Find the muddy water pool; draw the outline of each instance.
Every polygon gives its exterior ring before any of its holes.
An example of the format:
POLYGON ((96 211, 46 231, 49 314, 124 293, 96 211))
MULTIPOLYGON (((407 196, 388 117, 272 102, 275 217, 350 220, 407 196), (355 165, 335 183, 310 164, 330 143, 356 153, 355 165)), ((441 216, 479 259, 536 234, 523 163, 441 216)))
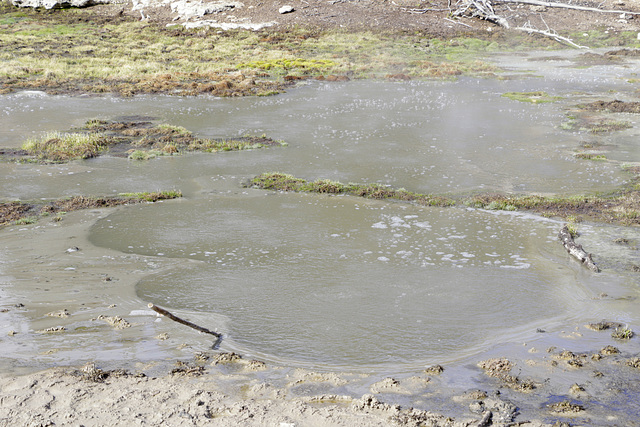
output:
MULTIPOLYGON (((586 69, 567 68, 563 61, 510 61, 513 70, 534 69, 538 77, 503 80, 460 79, 454 82, 384 82, 312 83, 276 97, 245 99, 138 97, 131 99, 47 96, 36 92, 0 97, 0 146, 18 147, 26 138, 48 130, 66 130, 95 117, 107 119, 138 115, 185 127, 204 137, 264 134, 288 142, 287 147, 233 153, 195 154, 137 162, 107 157, 63 165, 0 164, 0 184, 3 199, 30 199, 168 189, 182 189, 185 199, 153 205, 132 206, 97 215, 83 236, 96 252, 93 265, 116 276, 111 258, 100 258, 100 250, 157 263, 160 268, 135 270, 138 276, 120 303, 128 313, 143 309, 149 301, 176 311, 227 335, 220 348, 296 366, 393 371, 475 355, 499 343, 532 340, 537 329, 554 330, 566 325, 609 318, 634 324, 640 316, 632 301, 637 295, 637 278, 623 269, 638 256, 632 248, 624 252, 609 242, 623 234, 635 240, 633 230, 585 224, 583 241, 601 251, 601 262, 612 267, 596 278, 571 261, 555 238, 560 222, 528 215, 458 208, 444 209, 321 195, 273 193, 243 188, 240 183, 261 172, 280 171, 309 179, 328 178, 345 182, 377 182, 422 193, 466 194, 481 191, 556 193, 589 193, 616 188, 628 179, 620 164, 640 161, 634 142, 638 136, 637 117, 625 116, 635 127, 618 133, 599 136, 560 129, 570 106, 614 94, 629 97, 628 66, 586 69), (611 162, 581 161, 572 156, 578 146, 595 139, 611 148, 611 162), (552 104, 536 105, 502 98, 504 92, 541 90, 564 98, 552 104)), ((28 258, 5 263, 5 270, 22 271, 43 268, 28 258)), ((16 230, 1 236, 5 253, 22 238, 16 230)))

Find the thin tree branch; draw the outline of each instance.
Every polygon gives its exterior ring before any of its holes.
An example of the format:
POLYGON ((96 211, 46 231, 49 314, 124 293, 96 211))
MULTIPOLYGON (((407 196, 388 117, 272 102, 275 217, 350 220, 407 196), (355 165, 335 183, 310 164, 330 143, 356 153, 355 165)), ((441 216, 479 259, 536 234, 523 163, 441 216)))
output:
POLYGON ((222 334, 215 332, 209 330, 205 328, 183 319, 158 306, 154 305, 153 303, 149 303, 148 306, 149 308, 166 317, 172 320, 184 325, 192 328, 200 332, 206 333, 212 335, 216 337, 216 340, 211 348, 216 348, 222 339, 222 334))
POLYGON ((515 3, 542 6, 553 8, 562 8, 585 11, 604 13, 611 13, 635 15, 640 15, 640 12, 633 12, 621 10, 602 9, 591 7, 579 6, 563 3, 551 2, 536 0, 494 0, 495 3, 515 3))

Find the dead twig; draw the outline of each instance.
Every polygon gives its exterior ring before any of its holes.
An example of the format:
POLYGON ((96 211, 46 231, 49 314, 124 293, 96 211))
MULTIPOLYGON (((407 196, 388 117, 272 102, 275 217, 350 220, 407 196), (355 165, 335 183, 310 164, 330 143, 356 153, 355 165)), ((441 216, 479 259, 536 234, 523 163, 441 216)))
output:
POLYGON ((524 4, 554 8, 561 8, 577 10, 584 11, 604 13, 611 13, 635 15, 640 15, 640 12, 633 12, 621 10, 602 9, 598 8, 574 5, 563 3, 542 1, 538 0, 494 0, 495 3, 513 3, 524 4))
POLYGON ((197 325, 174 315, 168 311, 150 302, 148 305, 149 308, 166 317, 172 320, 184 325, 192 328, 200 332, 206 333, 215 336, 216 340, 212 346, 212 348, 216 348, 222 340, 222 334, 218 333, 197 325))
POLYGON ((457 21, 447 18, 442 18, 445 20, 452 23, 461 25, 469 28, 473 28, 473 27, 467 24, 457 21))
MULTIPOLYGON (((459 8, 450 14, 453 16, 468 16, 478 18, 492 22, 506 29, 513 29, 517 31, 522 31, 531 34, 537 34, 548 37, 576 48, 589 48, 586 46, 582 46, 577 44, 570 39, 559 35, 547 27, 547 30, 541 30, 533 28, 530 26, 522 26, 512 27, 506 18, 497 14, 494 10, 492 0, 458 0, 459 8)), ((548 2, 536 0, 496 0, 494 1, 505 3, 525 3, 541 5, 545 6, 548 2)), ((563 3, 551 3, 557 5, 563 3)), ((594 9, 600 11, 600 9, 594 9)))

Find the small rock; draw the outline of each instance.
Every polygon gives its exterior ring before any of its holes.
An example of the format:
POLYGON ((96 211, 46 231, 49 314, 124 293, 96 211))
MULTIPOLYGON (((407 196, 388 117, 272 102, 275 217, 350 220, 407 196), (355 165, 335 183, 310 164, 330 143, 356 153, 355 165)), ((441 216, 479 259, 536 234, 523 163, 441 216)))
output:
POLYGON ((424 372, 428 374, 434 375, 438 375, 444 372, 444 368, 440 365, 434 365, 426 368, 424 372))
POLYGON ((288 5, 284 5, 286 6, 282 6, 279 10, 279 13, 282 14, 291 13, 295 11, 295 10, 292 6, 288 5))
POLYGON ((580 393, 585 391, 584 387, 578 384, 574 384, 569 388, 570 393, 575 394, 580 394, 580 393))
POLYGON ((61 326, 57 327, 53 327, 42 330, 36 331, 39 333, 47 333, 45 334, 52 333, 58 333, 63 332, 67 329, 65 327, 61 326))
POLYGON ((101 315, 96 318, 91 320, 102 320, 110 325, 115 329, 125 329, 131 327, 131 324, 124 319, 119 316, 112 316, 108 317, 108 316, 101 315))
POLYGON ((69 317, 70 314, 67 309, 64 309, 54 312, 47 313, 46 315, 50 317, 58 317, 62 318, 69 317))
POLYGON ((485 410, 485 406, 483 402, 479 401, 473 401, 469 406, 470 413, 471 412, 477 414, 482 414, 485 410))

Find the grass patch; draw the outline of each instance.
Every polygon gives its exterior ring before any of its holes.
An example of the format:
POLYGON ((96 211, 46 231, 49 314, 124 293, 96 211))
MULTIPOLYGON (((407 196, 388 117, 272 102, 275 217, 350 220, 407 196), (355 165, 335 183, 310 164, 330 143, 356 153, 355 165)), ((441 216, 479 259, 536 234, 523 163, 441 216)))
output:
POLYGON ((32 216, 28 216, 30 217, 24 217, 19 219, 14 222, 15 225, 25 225, 37 223, 38 217, 32 216))
POLYGON ((287 146, 287 144, 283 141, 275 141, 267 139, 265 136, 260 137, 246 136, 245 137, 236 139, 194 139, 186 148, 187 150, 192 151, 219 152, 217 151, 236 151, 252 149, 258 149, 273 145, 287 146))
POLYGON ((325 70, 337 66, 337 63, 328 59, 308 59, 297 58, 293 59, 285 59, 263 60, 250 61, 250 62, 238 64, 236 67, 240 69, 245 68, 251 68, 264 70, 279 69, 286 71, 294 69, 313 70, 325 70))
MULTIPOLYGON (((125 96, 141 93, 163 93, 175 95, 211 94, 217 96, 259 95, 276 94, 295 82, 282 79, 287 75, 307 77, 334 76, 348 76, 352 78, 375 78, 402 73, 412 77, 436 78, 456 76, 461 74, 486 75, 497 71, 496 67, 477 59, 477 54, 498 49, 498 42, 467 37, 440 40, 419 32, 382 32, 295 28, 284 31, 268 30, 255 32, 234 30, 167 28, 125 17, 101 18, 87 10, 57 10, 53 13, 24 10, 21 17, 5 17, 6 25, 0 27, 3 48, 0 54, 0 82, 3 92, 19 89, 43 88, 51 92, 113 92, 125 96), (106 22, 96 23, 97 18, 106 22)), ((0 12, 12 13, 15 9, 4 5, 0 12)), ((518 43, 527 42, 532 38, 518 38, 518 43)))
POLYGON ((284 191, 307 192, 325 194, 342 194, 381 200, 396 200, 416 203, 420 205, 431 206, 451 206, 456 203, 447 197, 429 195, 410 192, 404 189, 393 189, 380 184, 356 184, 352 183, 346 184, 326 179, 321 179, 314 181, 308 181, 301 178, 297 178, 291 175, 282 173, 266 173, 252 179, 247 185, 253 187, 273 190, 284 191))
POLYGON ((623 31, 618 33, 597 29, 585 31, 573 32, 568 36, 576 43, 582 45, 586 45, 592 48, 616 46, 636 47, 640 47, 640 42, 637 38, 637 31, 623 31))
POLYGON ((122 193, 118 195, 121 197, 133 199, 138 199, 150 202, 154 202, 160 200, 167 200, 174 199, 182 197, 182 192, 177 190, 171 190, 167 191, 148 192, 128 193, 122 193))
POLYGON ((128 159, 136 161, 144 161, 152 159, 164 154, 160 151, 154 150, 134 150, 128 155, 128 159))
POLYGON ((574 153, 574 157, 578 159, 593 160, 597 160, 595 161, 602 160, 607 160, 606 156, 602 154, 590 153, 584 152, 580 152, 578 153, 574 153))
POLYGON ((50 132, 37 139, 31 139, 25 142, 22 147, 28 154, 37 158, 38 160, 48 162, 64 162, 77 159, 85 159, 98 156, 101 152, 105 150, 109 142, 101 133, 70 133, 50 132))
MULTIPOLYGON (((278 191, 309 192, 324 194, 344 194, 374 199, 406 201, 421 205, 447 207, 456 205, 482 209, 511 211, 522 210, 534 212, 544 216, 564 218, 572 225, 586 218, 598 221, 628 225, 640 225, 640 190, 633 187, 608 194, 586 196, 582 195, 564 196, 512 195, 485 193, 467 197, 452 198, 440 195, 430 195, 411 192, 405 189, 395 189, 379 184, 363 184, 345 183, 324 179, 309 181, 289 174, 277 173, 263 173, 249 181, 245 186, 278 191)), ((573 225, 574 232, 578 232, 573 225)))
POLYGON ((536 104, 541 103, 550 103, 562 99, 562 97, 556 96, 549 96, 546 92, 542 91, 537 91, 535 92, 508 92, 503 94, 502 96, 515 101, 532 103, 536 104))
POLYGON ((63 216, 68 212, 84 209, 104 208, 125 205, 171 199, 182 197, 182 193, 177 190, 134 193, 124 193, 114 197, 94 197, 78 196, 46 202, 41 201, 31 202, 0 202, 0 226, 32 224, 45 217, 50 217, 53 222, 63 221, 63 216))
POLYGON ((22 150, 3 157, 21 160, 25 155, 30 156, 26 161, 33 159, 43 162, 59 163, 77 159, 86 159, 106 153, 116 157, 124 157, 136 161, 143 161, 162 156, 167 156, 195 151, 210 152, 250 150, 276 146, 287 146, 286 142, 269 138, 265 135, 258 136, 246 135, 236 138, 221 138, 205 139, 196 137, 184 127, 166 124, 155 125, 149 121, 125 121, 119 122, 93 119, 86 122, 79 132, 68 133, 54 132, 47 133, 41 138, 29 140, 23 144, 22 150))
POLYGON ((597 123, 591 124, 586 127, 592 133, 603 133, 623 130, 627 129, 632 128, 632 124, 628 121, 618 120, 604 120, 597 123))

